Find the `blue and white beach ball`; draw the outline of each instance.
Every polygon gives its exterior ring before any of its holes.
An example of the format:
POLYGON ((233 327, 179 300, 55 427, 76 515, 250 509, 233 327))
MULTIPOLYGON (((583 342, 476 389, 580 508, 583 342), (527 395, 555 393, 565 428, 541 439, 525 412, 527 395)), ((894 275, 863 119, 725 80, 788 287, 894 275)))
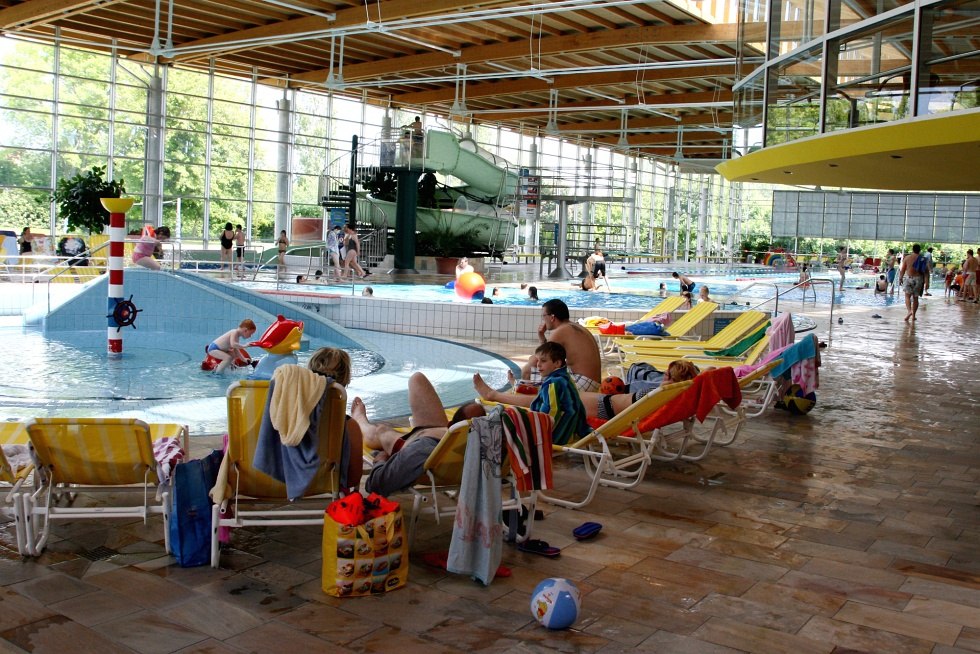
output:
POLYGON ((577 619, 580 607, 580 592, 572 581, 562 578, 550 578, 544 580, 537 585, 532 594, 530 607, 533 617, 544 626, 549 629, 564 629, 570 627, 577 619))

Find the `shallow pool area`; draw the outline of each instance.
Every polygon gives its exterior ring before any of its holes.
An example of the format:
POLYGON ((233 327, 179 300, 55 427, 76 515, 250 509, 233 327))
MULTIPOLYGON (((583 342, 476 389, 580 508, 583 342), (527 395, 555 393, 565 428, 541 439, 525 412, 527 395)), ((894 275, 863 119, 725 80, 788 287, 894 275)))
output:
MULTIPOLYGON (((205 344, 197 334, 127 331, 122 358, 107 357, 105 331, 62 332, 46 335, 35 329, 4 327, 0 329, 0 356, 18 371, 0 378, 0 419, 7 420, 46 416, 107 416, 140 418, 149 422, 175 422, 189 425, 192 434, 222 433, 226 428, 225 391, 234 380, 247 376, 249 368, 217 376, 199 369, 205 344)), ((372 346, 371 350, 348 349, 354 364, 354 378, 348 389, 348 400, 362 396, 372 418, 391 418, 408 413, 407 378, 417 370, 428 374, 447 406, 473 399, 472 375, 477 371, 496 387, 503 387, 512 364, 495 354, 442 340, 408 335, 361 331, 359 335, 372 346)), ((299 362, 304 365, 319 342, 312 340, 309 351, 299 352, 299 362)), ((252 348, 252 356, 262 355, 261 349, 252 348)))

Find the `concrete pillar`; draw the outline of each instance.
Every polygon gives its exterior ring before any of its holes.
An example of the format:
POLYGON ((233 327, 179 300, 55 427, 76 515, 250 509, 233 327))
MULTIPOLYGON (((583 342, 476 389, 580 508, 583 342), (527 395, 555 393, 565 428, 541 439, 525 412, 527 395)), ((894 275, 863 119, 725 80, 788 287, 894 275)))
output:
POLYGON ((274 234, 277 238, 282 230, 286 230, 287 234, 291 234, 290 222, 290 191, 291 149, 291 101, 285 97, 277 101, 279 124, 276 191, 275 200, 275 227, 274 234))
MULTIPOLYGON (((147 135, 145 147, 143 212, 144 222, 155 226, 161 224, 163 208, 163 166, 165 143, 165 120, 166 106, 164 93, 166 69, 158 65, 154 67, 153 76, 149 81, 148 86, 146 105, 147 135)), ((178 227, 174 236, 179 239, 181 235, 178 227)))

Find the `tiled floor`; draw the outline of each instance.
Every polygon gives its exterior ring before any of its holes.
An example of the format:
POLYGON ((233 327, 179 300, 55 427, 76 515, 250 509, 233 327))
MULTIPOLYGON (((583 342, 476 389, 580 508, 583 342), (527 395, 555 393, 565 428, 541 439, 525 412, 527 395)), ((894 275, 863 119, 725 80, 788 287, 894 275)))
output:
MULTIPOLYGON (((372 652, 543 651, 704 653, 955 653, 980 651, 980 517, 977 506, 980 463, 976 406, 980 358, 974 344, 980 325, 979 309, 930 297, 915 327, 901 322, 905 311, 845 309, 841 326, 835 323, 824 355, 817 409, 804 418, 777 411, 751 422, 735 445, 715 451, 700 465, 658 465, 634 491, 602 490, 585 512, 550 508, 535 534, 564 550, 555 561, 505 548, 504 561, 514 573, 487 586, 423 566, 416 554, 446 548, 450 526, 427 523, 415 548, 409 586, 384 596, 344 600, 326 597, 320 590, 320 535, 316 529, 284 528, 237 532, 220 570, 179 568, 163 552, 160 524, 57 524, 54 541, 38 560, 21 561, 11 549, 12 525, 2 531, 6 558, 0 562, 0 651, 71 652, 372 652), (571 577, 584 593, 582 615, 573 629, 551 633, 534 623, 528 610, 529 594, 542 577, 571 577), (602 534, 592 542, 575 542, 570 529, 587 519, 604 523, 602 534), (108 558, 89 561, 98 546, 108 558)), ((561 462, 558 486, 569 490, 581 485, 582 469, 561 462)))

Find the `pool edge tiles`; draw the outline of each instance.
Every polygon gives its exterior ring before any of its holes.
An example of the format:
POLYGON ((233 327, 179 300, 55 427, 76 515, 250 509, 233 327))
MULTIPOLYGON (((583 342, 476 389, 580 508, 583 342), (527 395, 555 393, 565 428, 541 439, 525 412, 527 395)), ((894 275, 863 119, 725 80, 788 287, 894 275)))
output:
MULTIPOLYGON (((303 298, 303 304, 316 307, 330 319, 347 328, 380 331, 388 330, 409 335, 428 336, 444 339, 463 339, 485 343, 493 340, 516 341, 537 341, 537 328, 541 320, 541 306, 519 306, 425 302, 406 300, 387 300, 382 298, 357 296, 341 296, 338 303, 333 295, 321 303, 318 297, 308 295, 303 298)), ((624 322, 639 319, 645 312, 641 310, 607 310, 599 314, 593 309, 570 309, 571 320, 601 315, 615 322, 624 322)), ((716 321, 729 321, 740 315, 741 311, 717 310, 694 329, 691 333, 706 339, 716 332, 716 321)))

